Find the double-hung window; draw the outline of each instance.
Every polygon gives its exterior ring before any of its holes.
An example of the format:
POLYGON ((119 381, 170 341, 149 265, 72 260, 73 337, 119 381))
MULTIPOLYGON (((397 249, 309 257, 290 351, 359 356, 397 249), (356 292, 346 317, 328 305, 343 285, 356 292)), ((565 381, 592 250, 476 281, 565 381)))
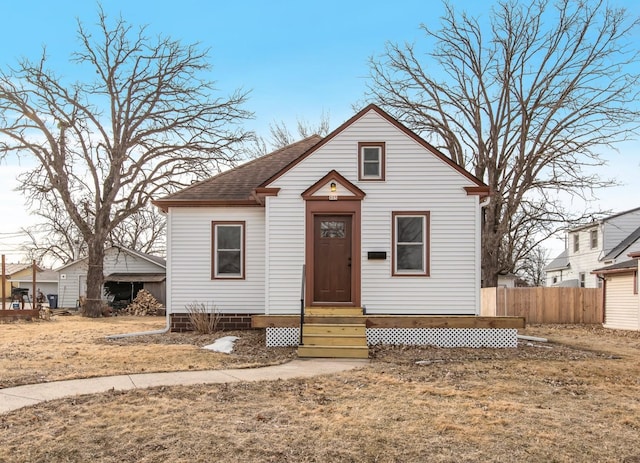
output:
POLYGON ((358 144, 359 154, 359 180, 385 180, 385 142, 361 142, 358 144))
POLYGON ((212 222, 213 255, 212 276, 213 279, 244 279, 245 275, 245 260, 244 256, 245 228, 245 222, 212 222))
POLYGON ((393 212, 393 276, 429 276, 429 212, 393 212))

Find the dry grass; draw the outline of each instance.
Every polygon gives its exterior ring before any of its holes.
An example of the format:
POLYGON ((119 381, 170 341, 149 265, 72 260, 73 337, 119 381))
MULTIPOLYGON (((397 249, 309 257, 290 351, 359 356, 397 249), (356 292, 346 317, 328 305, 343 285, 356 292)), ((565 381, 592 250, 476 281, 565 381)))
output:
MULTIPOLYGON (((526 333, 565 341, 571 344, 526 345, 510 350, 413 348, 375 348, 371 365, 358 371, 304 380, 151 389, 74 398, 51 402, 0 416, 0 462, 202 462, 219 461, 244 462, 457 462, 461 461, 530 462, 640 462, 640 333, 618 333, 602 329, 545 326, 529 328, 526 333)), ((97 342, 101 349, 150 349, 154 345, 138 342, 114 346, 97 342)), ((177 345, 155 344, 167 354, 177 345)))
POLYGON ((232 367, 247 367, 280 363, 295 355, 293 349, 267 349, 264 345, 263 333, 258 331, 245 331, 235 335, 241 336, 236 353, 230 356, 201 349, 201 347, 210 344, 217 338, 229 334, 219 332, 207 335, 198 335, 174 333, 113 340, 105 340, 108 335, 164 329, 165 321, 164 317, 113 317, 93 319, 73 315, 55 317, 50 321, 21 322, 0 324, 0 388, 40 382, 109 375, 167 371, 215 369, 232 367))

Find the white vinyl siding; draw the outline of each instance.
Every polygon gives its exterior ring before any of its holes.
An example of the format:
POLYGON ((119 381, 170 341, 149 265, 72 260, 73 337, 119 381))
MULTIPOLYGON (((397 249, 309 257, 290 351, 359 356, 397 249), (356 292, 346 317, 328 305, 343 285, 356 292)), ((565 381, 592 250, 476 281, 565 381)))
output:
POLYGON ((634 276, 632 273, 614 274, 607 276, 605 301, 605 320, 604 327, 616 329, 636 330, 640 330, 640 300, 638 294, 634 294, 634 276))
POLYGON ((264 264, 265 260, 264 223, 264 209, 259 207, 219 207, 217 208, 170 208, 168 215, 169 239, 167 246, 168 255, 167 298, 168 310, 173 313, 186 312, 186 306, 193 303, 202 303, 215 308, 223 313, 264 313, 264 264), (245 252, 245 279, 211 279, 213 249, 212 222, 244 222, 245 252))
POLYGON ((600 260, 603 256, 600 246, 593 249, 591 248, 592 236, 592 231, 595 231, 599 244, 601 241, 600 228, 598 227, 579 230, 570 235, 572 240, 577 239, 579 243, 579 250, 575 253, 573 243, 569 250, 569 259, 571 263, 571 268, 563 271, 562 281, 575 280, 575 286, 580 286, 581 282, 581 274, 584 273, 584 287, 589 288, 594 288, 598 287, 598 277, 590 272, 605 265, 600 260))
POLYGON ((267 197, 269 250, 267 313, 297 313, 299 307, 301 270, 304 259, 305 203, 300 194, 333 169, 367 193, 362 202, 362 253, 360 257, 362 269, 361 300, 368 313, 391 314, 445 314, 458 315, 479 313, 480 259, 480 213, 478 196, 466 194, 464 187, 476 185, 372 110, 269 185, 281 189, 277 197, 267 197), (392 215, 394 211, 430 211, 430 277, 392 278, 392 215), (358 142, 384 139, 386 170, 384 182, 358 181, 358 142), (387 260, 367 260, 368 251, 383 251, 387 253, 387 260))

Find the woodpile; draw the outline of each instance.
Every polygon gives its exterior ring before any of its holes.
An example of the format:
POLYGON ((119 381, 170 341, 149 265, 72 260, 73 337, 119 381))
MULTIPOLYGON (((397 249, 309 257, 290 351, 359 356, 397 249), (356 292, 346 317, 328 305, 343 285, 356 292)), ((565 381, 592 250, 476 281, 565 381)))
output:
POLYGON ((158 315, 158 310, 164 306, 159 302, 147 291, 143 289, 139 291, 132 303, 120 311, 121 314, 140 316, 154 316, 158 315))

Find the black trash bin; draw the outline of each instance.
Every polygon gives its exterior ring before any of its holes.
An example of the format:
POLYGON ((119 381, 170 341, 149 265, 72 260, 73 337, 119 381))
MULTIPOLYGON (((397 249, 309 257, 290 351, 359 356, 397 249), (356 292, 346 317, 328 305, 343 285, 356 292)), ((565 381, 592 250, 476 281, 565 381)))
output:
POLYGON ((56 309, 58 305, 58 295, 56 294, 48 294, 47 296, 49 304, 49 308, 52 309, 56 309))

